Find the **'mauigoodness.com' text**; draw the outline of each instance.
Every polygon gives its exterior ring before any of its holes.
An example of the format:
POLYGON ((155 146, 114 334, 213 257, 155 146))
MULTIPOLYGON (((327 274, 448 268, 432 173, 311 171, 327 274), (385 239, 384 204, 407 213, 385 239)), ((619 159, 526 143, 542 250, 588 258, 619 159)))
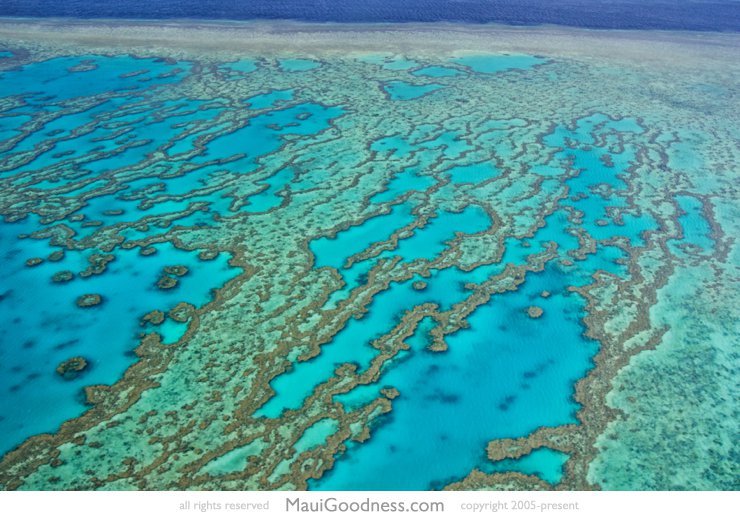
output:
POLYGON ((386 512, 392 513, 396 512, 425 513, 444 512, 444 503, 438 502, 416 501, 412 502, 400 501, 373 501, 368 498, 362 501, 345 501, 332 497, 316 500, 302 500, 298 498, 286 498, 286 512, 333 512, 342 513, 346 512, 357 513, 386 512))

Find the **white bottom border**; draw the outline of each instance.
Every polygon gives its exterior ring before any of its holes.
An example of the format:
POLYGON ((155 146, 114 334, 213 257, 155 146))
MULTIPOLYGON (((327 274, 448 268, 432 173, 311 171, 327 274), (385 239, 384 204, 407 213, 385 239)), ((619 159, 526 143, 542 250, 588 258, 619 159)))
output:
POLYGON ((7 517, 46 516, 53 517, 182 517, 201 515, 212 516, 330 516, 353 515, 370 517, 394 515, 426 515, 459 517, 481 515, 510 516, 563 516, 606 517, 677 516, 735 517, 740 514, 740 492, 0 492, 0 515, 7 517))

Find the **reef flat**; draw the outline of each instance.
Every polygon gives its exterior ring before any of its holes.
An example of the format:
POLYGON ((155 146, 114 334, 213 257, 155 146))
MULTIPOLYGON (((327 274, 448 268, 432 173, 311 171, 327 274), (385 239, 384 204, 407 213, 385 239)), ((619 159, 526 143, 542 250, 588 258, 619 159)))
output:
POLYGON ((739 489, 738 228, 740 36, 733 34, 696 34, 450 25, 314 25, 291 23, 191 23, 4 20, 0 30, 0 487, 16 489, 739 489))

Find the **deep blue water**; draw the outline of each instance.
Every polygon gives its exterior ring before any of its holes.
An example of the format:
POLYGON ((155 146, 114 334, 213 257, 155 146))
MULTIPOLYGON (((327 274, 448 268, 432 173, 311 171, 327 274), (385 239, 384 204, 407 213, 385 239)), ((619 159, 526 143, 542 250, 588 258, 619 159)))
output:
POLYGON ((153 19, 174 18, 246 20, 251 19, 291 19, 315 22, 426 22, 445 21, 479 23, 493 22, 517 25, 551 24, 592 28, 689 30, 710 31, 740 31, 740 0, 268 0, 69 0, 62 2, 55 0, 0 0, 0 16, 26 17, 127 18, 153 19))

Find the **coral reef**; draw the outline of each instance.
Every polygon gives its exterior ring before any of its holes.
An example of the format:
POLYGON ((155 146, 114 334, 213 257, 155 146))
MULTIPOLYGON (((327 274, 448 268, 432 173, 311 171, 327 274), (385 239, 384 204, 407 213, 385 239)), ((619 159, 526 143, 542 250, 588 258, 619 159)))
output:
POLYGON ((208 27, 60 24, 46 27, 0 22, 0 44, 9 54, 0 59, 0 240, 7 249, 0 258, 0 341, 11 352, 0 367, 0 488, 7 489, 530 489, 737 489, 737 454, 732 425, 738 406, 737 304, 738 98, 737 35, 623 34, 544 28, 358 28, 353 37, 324 27, 208 27), (24 420, 27 408, 38 413, 33 422, 24 420))

